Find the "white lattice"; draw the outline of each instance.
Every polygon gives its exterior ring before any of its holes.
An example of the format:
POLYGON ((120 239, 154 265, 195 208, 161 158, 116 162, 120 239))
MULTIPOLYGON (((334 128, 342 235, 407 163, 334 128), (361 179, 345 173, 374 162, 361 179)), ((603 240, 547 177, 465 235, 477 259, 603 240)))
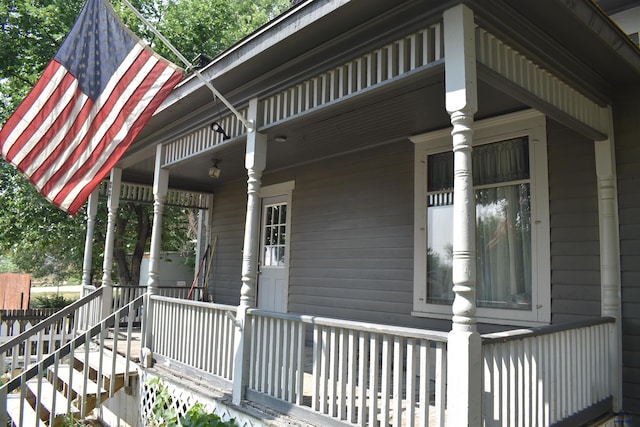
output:
MULTIPOLYGON (((202 395, 198 395, 193 391, 162 378, 162 386, 165 386, 172 398, 171 406, 176 410, 178 417, 184 416, 189 409, 196 403, 201 403, 208 412, 218 415, 222 420, 226 421, 234 418, 239 427, 257 427, 265 425, 260 421, 234 409, 208 396, 202 395)), ((157 384, 149 384, 149 380, 156 376, 147 372, 142 375, 142 381, 140 381, 140 407, 141 425, 147 425, 153 407, 156 401, 157 393, 161 385, 157 384)))

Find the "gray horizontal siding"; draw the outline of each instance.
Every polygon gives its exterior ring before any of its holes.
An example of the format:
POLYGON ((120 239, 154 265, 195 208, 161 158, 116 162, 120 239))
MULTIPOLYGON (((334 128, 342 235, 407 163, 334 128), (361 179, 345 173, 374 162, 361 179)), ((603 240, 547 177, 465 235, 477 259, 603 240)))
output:
POLYGON ((223 187, 215 193, 214 198, 212 234, 219 238, 215 249, 210 278, 210 294, 216 303, 237 305, 239 301, 241 281, 242 251, 246 212, 246 183, 240 182, 223 187))
POLYGON ((616 149, 620 230, 622 300, 623 368, 623 411, 635 414, 635 420, 640 419, 640 143, 640 123, 638 119, 638 99, 640 99, 640 87, 634 91, 630 90, 616 102, 614 109, 614 126, 616 149))
MULTIPOLYGON (((289 311, 324 316, 425 327, 450 328, 449 321, 433 321, 412 316, 413 296, 413 145, 407 141, 370 149, 264 175, 262 184, 267 185, 295 179, 292 206, 289 311)), ((600 315, 600 288, 597 195, 593 143, 550 120, 548 128, 551 223, 552 313, 554 323, 591 317, 600 315)), ((242 240, 246 202, 246 184, 241 182, 217 191, 214 210, 214 233, 220 235, 214 269, 216 301, 236 304, 239 297, 242 240)))
POLYGON ((297 179, 293 199, 290 276, 289 310, 323 316, 424 327, 448 327, 448 322, 432 321, 411 316, 413 301, 413 145, 406 141, 326 160, 290 172, 297 179))
POLYGON ((583 319, 600 315, 600 275, 598 207, 594 149, 593 142, 549 119, 547 123, 548 143, 550 215, 551 235, 551 266, 552 324, 583 319))

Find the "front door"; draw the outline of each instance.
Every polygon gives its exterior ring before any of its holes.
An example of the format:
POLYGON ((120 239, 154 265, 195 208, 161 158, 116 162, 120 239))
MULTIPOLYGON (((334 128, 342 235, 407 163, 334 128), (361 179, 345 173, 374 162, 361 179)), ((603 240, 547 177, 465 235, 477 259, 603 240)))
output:
POLYGON ((261 241, 257 295, 257 307, 263 309, 278 312, 287 312, 288 292, 288 259, 289 217, 288 194, 262 198, 261 241))

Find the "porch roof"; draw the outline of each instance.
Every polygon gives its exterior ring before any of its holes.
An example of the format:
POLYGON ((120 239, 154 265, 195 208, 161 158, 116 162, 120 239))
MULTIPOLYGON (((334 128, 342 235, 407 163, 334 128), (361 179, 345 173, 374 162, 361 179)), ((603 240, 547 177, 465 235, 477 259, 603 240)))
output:
MULTIPOLYGON (((392 3, 385 0, 308 0, 297 5, 218 56, 202 72, 236 108, 243 108, 253 96, 262 99, 276 92, 440 19, 441 12, 460 1, 410 0, 392 3)), ((470 0, 469 4, 475 12, 477 22, 593 100, 602 105, 610 103, 616 92, 640 81, 640 51, 591 0, 574 1, 560 0, 546 2, 543 9, 538 1, 470 0)), ((351 150, 361 148, 352 144, 366 139, 368 145, 384 142, 448 125, 448 116, 444 110, 443 67, 435 67, 432 71, 346 103, 324 109, 309 119, 286 128, 271 127, 268 135, 286 134, 290 141, 270 149, 268 169, 273 170, 291 163, 293 157, 299 163, 335 154, 329 147, 344 146, 347 141, 351 150)), ((212 102, 212 96, 199 80, 192 77, 185 80, 161 106, 121 161, 126 179, 149 184, 153 173, 153 148, 155 144, 169 142, 207 122, 217 120, 221 103, 212 102)), ((220 152, 193 160, 189 167, 171 171, 172 186, 210 191, 211 181, 199 172, 209 167, 213 157, 224 156, 222 180, 243 179, 243 143, 219 147, 220 152)), ((486 117, 527 107, 481 80, 479 88, 481 103, 478 117, 486 117)))

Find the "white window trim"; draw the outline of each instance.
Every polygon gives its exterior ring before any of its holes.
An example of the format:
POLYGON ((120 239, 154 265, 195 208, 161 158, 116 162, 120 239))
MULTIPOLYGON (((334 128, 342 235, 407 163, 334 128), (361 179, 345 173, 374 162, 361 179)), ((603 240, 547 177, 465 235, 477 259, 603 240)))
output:
MULTIPOLYGON (((551 316, 550 226, 549 219, 548 173, 546 130, 546 120, 544 115, 534 110, 526 111, 504 115, 499 117, 475 122, 473 126, 473 144, 478 145, 528 135, 530 143, 532 214, 532 266, 532 311, 478 307, 476 315, 478 322, 524 326, 549 324, 551 316)), ((452 150, 451 129, 444 129, 419 135, 410 138, 415 145, 414 168, 414 308, 412 315, 416 316, 447 319, 452 319, 451 305, 427 304, 426 268, 427 234, 426 222, 427 214, 426 161, 427 155, 452 150)))
POLYGON ((259 193, 261 198, 265 198, 277 196, 282 195, 288 195, 290 201, 292 193, 295 188, 295 180, 283 182, 280 183, 261 187, 259 193))

